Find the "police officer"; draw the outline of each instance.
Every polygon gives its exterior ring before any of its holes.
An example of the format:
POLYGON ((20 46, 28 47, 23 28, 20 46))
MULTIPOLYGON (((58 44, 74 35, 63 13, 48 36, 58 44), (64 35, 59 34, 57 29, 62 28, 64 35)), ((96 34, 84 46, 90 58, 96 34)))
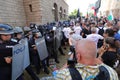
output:
MULTIPOLYGON (((17 43, 11 40, 12 35, 14 32, 11 26, 9 25, 4 24, 0 24, 0 80, 11 80, 11 75, 12 77, 11 73, 12 75, 12 47, 17 44, 17 43)), ((22 80, 21 76, 20 78, 16 79, 18 80, 22 80)))
POLYGON ((14 30, 14 37, 17 42, 19 42, 23 37, 23 33, 24 35, 22 28, 20 27, 15 27, 14 30))
MULTIPOLYGON (((54 31, 52 30, 48 31, 48 32, 45 36, 46 43, 49 55, 49 58, 52 58, 50 57, 54 58, 56 63, 60 63, 59 62, 57 54, 57 51, 55 45, 54 31)), ((49 67, 49 60, 48 58, 47 64, 49 67)))
MULTIPOLYGON (((14 30, 14 38, 18 43, 23 37, 24 39, 23 35, 24 33, 21 27, 15 27, 14 30)), ((39 80, 39 79, 35 74, 32 69, 30 65, 27 65, 29 66, 25 68, 27 69, 25 69, 31 77, 33 80, 39 80)), ((29 31, 32 31, 28 28, 26 28, 26 31, 28 31, 29 34, 29 31)), ((27 34, 28 33, 26 33, 26 34, 27 34)))
POLYGON ((23 28, 24 32, 24 36, 29 40, 32 36, 32 29, 31 31, 30 27, 27 27, 27 26, 23 28))
MULTIPOLYGON (((35 44, 35 40, 41 37, 39 30, 36 29, 32 31, 32 35, 33 34, 31 39, 29 41, 30 55, 32 59, 33 64, 34 64, 36 69, 36 73, 39 74, 40 72, 40 60, 37 49, 35 44)), ((47 67, 45 61, 47 60, 42 60, 41 62, 44 69, 44 72, 48 74, 49 74, 49 71, 47 67)))

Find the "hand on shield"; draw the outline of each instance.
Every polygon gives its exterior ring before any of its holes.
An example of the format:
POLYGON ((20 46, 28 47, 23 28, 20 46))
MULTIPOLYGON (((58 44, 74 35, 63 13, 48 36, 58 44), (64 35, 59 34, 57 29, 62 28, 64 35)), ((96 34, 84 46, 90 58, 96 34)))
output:
POLYGON ((6 57, 4 58, 7 64, 10 64, 12 61, 12 57, 6 57))
POLYGON ((32 45, 33 49, 36 50, 37 50, 36 45, 32 45))
POLYGON ((37 49, 36 45, 33 49, 36 50, 37 50, 37 49))

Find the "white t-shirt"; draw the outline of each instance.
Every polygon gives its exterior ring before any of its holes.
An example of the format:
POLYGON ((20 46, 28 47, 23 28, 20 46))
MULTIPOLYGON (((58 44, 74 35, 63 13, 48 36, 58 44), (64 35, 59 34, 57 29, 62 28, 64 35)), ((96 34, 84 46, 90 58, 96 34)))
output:
POLYGON ((83 29, 79 26, 75 26, 74 28, 75 34, 81 35, 80 34, 82 30, 83 29))
POLYGON ((89 34, 88 36, 87 34, 87 39, 89 39, 93 41, 97 44, 99 39, 103 39, 104 37, 98 34, 89 34))
POLYGON ((69 35, 72 30, 71 31, 70 27, 66 27, 68 28, 63 28, 63 31, 66 38, 69 38, 69 35))

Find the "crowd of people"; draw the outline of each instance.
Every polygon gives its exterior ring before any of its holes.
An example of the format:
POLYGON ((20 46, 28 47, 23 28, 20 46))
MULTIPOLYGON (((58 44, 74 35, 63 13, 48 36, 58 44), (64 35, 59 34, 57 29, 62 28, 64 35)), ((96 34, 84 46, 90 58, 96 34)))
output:
MULTIPOLYGON (((20 44, 21 39, 27 38, 28 42, 30 65, 25 68, 25 69, 31 77, 34 80, 39 80, 39 79, 36 74, 40 74, 40 70, 42 66, 44 72, 47 74, 51 73, 50 72, 48 68, 49 67, 49 63, 50 57, 54 59, 56 63, 59 63, 58 56, 58 51, 62 54, 60 55, 65 55, 64 51, 62 50, 62 46, 65 50, 67 44, 69 44, 70 50, 67 55, 70 55, 71 61, 68 61, 69 64, 67 64, 61 69, 57 71, 56 75, 54 75, 54 79, 57 80, 119 80, 118 77, 118 72, 116 72, 116 68, 118 67, 120 63, 119 64, 120 57, 117 55, 120 55, 120 21, 118 20, 109 21, 105 18, 101 17, 102 18, 81 18, 78 20, 72 20, 61 22, 52 23, 48 23, 45 25, 40 25, 32 24, 31 23, 29 27, 14 27, 14 28, 9 25, 5 24, 0 24, 0 80, 11 80, 12 70, 12 49, 14 45, 19 44, 20 44), (40 38, 41 38, 44 37, 45 39, 46 44, 48 52, 48 56, 46 59, 42 60, 40 59, 38 51, 36 45, 35 41, 40 38), (56 47, 57 44, 55 36, 56 35, 56 31, 54 31, 58 28, 62 29, 61 30, 60 32, 61 36, 60 41, 59 40, 60 45, 56 47), (32 70, 31 65, 35 65, 35 72, 32 70), (70 66, 71 63, 74 66, 70 66)), ((16 79, 19 80, 24 80, 23 78, 23 74, 22 74, 16 79)))
POLYGON ((70 53, 73 53, 70 58, 72 58, 76 57, 77 61, 77 63, 71 69, 71 64, 65 65, 62 69, 57 72, 56 79, 59 80, 119 80, 118 77, 119 73, 118 69, 120 57, 119 59, 120 51, 119 52, 120 47, 120 21, 116 19, 112 21, 108 21, 107 18, 105 18, 101 17, 103 18, 86 19, 82 19, 79 21, 75 22, 73 21, 71 26, 63 29, 63 32, 66 34, 70 34, 65 37, 69 40, 70 48, 70 53), (71 47, 74 47, 75 51, 75 53, 72 51, 71 47), (69 36, 69 38, 66 37, 69 36), (102 68, 103 66, 104 68, 104 69, 102 68), (100 72, 103 71, 103 73, 100 72), (117 70, 115 69, 118 68, 117 70), (75 54, 75 56, 73 55, 75 54))

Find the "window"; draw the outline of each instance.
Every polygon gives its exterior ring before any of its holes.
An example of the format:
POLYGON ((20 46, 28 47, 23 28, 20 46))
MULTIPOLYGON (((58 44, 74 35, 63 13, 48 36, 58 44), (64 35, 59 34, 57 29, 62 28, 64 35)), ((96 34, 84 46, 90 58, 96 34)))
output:
POLYGON ((32 5, 30 3, 29 7, 31 13, 32 11, 32 5))

